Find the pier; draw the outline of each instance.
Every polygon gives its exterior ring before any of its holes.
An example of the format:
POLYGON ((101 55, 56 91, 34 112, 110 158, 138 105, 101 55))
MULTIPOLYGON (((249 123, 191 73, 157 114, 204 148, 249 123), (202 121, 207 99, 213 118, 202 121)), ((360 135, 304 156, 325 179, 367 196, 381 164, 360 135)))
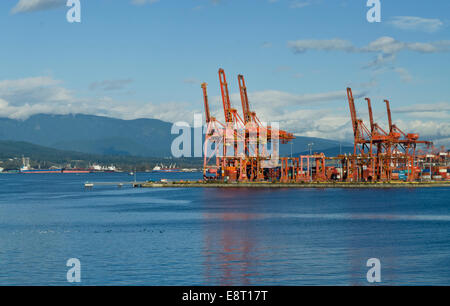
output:
POLYGON ((140 187, 147 182, 138 182, 132 181, 134 182, 86 182, 84 183, 84 187, 87 189, 91 189, 95 187, 96 186, 116 186, 119 188, 123 187, 128 185, 134 188, 139 187, 140 187))
POLYGON ((283 183, 261 182, 232 182, 228 183, 216 182, 190 181, 176 181, 172 182, 148 182, 135 184, 135 187, 148 188, 418 188, 441 187, 450 187, 450 181, 430 182, 401 182, 395 181, 391 182, 361 183, 335 182, 336 183, 324 182, 302 183, 283 183))

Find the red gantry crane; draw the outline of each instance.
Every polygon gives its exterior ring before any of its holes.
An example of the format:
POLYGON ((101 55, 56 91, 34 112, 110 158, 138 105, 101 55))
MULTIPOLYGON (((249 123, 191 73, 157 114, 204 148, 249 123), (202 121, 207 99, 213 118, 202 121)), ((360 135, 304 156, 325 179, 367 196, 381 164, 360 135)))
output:
MULTIPOLYGON (((264 147, 260 148, 260 143, 270 143, 274 140, 280 140, 284 145, 295 138, 292 133, 289 133, 283 130, 275 130, 269 126, 264 126, 257 116, 255 112, 251 110, 247 92, 247 89, 244 76, 240 74, 238 78, 241 100, 244 122, 246 130, 245 131, 245 149, 247 160, 251 165, 251 178, 260 180, 263 175, 261 169, 261 161, 269 158, 268 154, 264 151, 264 147)), ((278 157, 278 147, 272 147, 272 151, 278 157)), ((271 146, 277 146, 273 142, 271 146)))
POLYGON ((232 108, 229 94, 228 85, 224 69, 220 68, 219 71, 219 77, 222 99, 226 126, 225 137, 225 143, 223 151, 222 167, 224 174, 232 180, 238 179, 239 180, 247 180, 245 157, 245 139, 245 123, 239 115, 236 109, 232 108), (228 146, 233 146, 233 156, 228 156, 228 146))
POLYGON ((211 116, 208 97, 207 92, 207 83, 202 83, 201 86, 203 91, 204 105, 206 119, 207 129, 205 137, 204 148, 204 152, 203 173, 204 179, 212 178, 217 180, 218 176, 218 172, 220 165, 220 161, 219 152, 221 147, 224 146, 224 130, 225 126, 221 123, 217 121, 215 117, 211 116), (214 156, 216 156, 216 162, 214 165, 210 165, 211 159, 214 156))
POLYGON ((389 149, 389 140, 388 133, 384 130, 376 123, 374 122, 372 109, 371 102, 371 98, 364 98, 367 102, 369 115, 371 136, 370 137, 371 142, 370 143, 371 172, 373 180, 381 180, 387 178, 386 170, 388 170, 388 167, 383 167, 384 156, 389 149), (375 155, 373 146, 377 147, 376 148, 375 155))
MULTIPOLYGON (((243 113, 242 118, 238 113, 236 109, 232 108, 227 80, 224 69, 220 68, 218 72, 225 122, 222 124, 211 116, 207 92, 207 83, 202 84, 207 128, 205 141, 204 175, 206 179, 210 172, 216 171, 219 174, 215 177, 225 180, 235 181, 260 180, 264 179, 264 161, 270 159, 270 156, 265 154, 264 147, 260 149, 260 144, 272 142, 272 149, 274 145, 271 137, 277 137, 282 143, 286 143, 295 138, 292 134, 282 130, 276 130, 271 127, 264 126, 255 113, 251 111, 244 78, 241 74, 238 77, 243 113), (216 157, 216 165, 209 166, 211 158, 208 153, 215 151, 216 157), (223 156, 218 156, 221 148, 223 156), (208 149, 211 148, 214 142, 214 150, 208 149), (233 152, 231 155, 231 148, 233 148, 233 152)), ((275 158, 279 158, 277 148, 275 158)))
POLYGON ((392 160, 390 165, 400 169, 406 171, 408 181, 414 181, 416 174, 416 169, 415 165, 416 155, 416 149, 418 144, 423 144, 428 147, 432 146, 432 142, 419 140, 419 134, 415 133, 405 133, 393 123, 392 119, 390 103, 386 98, 385 102, 388 119, 389 129, 389 140, 390 144, 388 153, 391 157, 392 160))
POLYGON ((358 154, 366 155, 370 155, 371 132, 369 130, 365 125, 362 120, 357 117, 356 109, 353 94, 351 88, 347 88, 347 95, 348 99, 352 125, 353 129, 354 139, 354 155, 358 154))
POLYGON ((389 132, 385 131, 374 121, 372 107, 370 98, 364 98, 367 102, 370 122, 370 129, 367 128, 362 120, 358 119, 353 94, 351 88, 347 88, 347 93, 354 136, 354 151, 353 156, 346 157, 343 163, 347 164, 347 180, 352 181, 369 180, 391 180, 394 168, 404 170, 408 173, 408 180, 413 180, 414 176, 415 151, 417 144, 425 144, 429 146, 430 142, 418 140, 420 135, 414 133, 406 134, 394 124, 393 124, 389 101, 385 100, 388 118, 389 132))

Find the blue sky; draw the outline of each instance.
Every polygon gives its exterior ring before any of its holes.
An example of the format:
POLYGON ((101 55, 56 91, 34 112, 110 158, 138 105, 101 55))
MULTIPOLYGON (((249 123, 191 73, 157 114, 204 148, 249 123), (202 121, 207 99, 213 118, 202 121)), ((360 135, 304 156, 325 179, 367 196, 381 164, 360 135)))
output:
POLYGON ((282 127, 301 135, 343 139, 350 139, 351 129, 344 89, 350 85, 360 99, 358 113, 367 121, 363 97, 370 96, 373 101, 376 119, 382 126, 386 126, 383 99, 390 98, 397 125, 407 131, 418 132, 427 138, 446 144, 450 143, 450 2, 446 0, 425 1, 381 0, 382 23, 369 23, 366 19, 367 8, 365 0, 170 0, 148 1, 122 0, 81 0, 81 23, 67 23, 65 0, 7 0, 0 3, 0 116, 23 119, 36 113, 85 113, 126 118, 156 118, 168 121, 192 120, 192 113, 203 111, 200 82, 207 81, 213 112, 222 118, 217 71, 220 66, 226 70, 234 105, 238 107, 240 102, 237 92, 237 73, 245 74, 252 107, 263 121, 279 121, 282 127))

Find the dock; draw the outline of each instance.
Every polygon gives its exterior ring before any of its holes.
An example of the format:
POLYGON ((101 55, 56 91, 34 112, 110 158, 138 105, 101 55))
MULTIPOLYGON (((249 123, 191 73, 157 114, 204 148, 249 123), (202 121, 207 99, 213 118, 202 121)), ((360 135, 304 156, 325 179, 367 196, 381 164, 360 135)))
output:
POLYGON ((215 182, 191 181, 176 181, 174 182, 147 182, 135 185, 135 187, 148 188, 296 188, 300 189, 303 188, 419 188, 442 187, 450 187, 450 181, 430 182, 400 182, 396 181, 394 182, 360 183, 338 182, 333 183, 327 182, 299 183, 283 183, 261 182, 231 182, 227 183, 215 182))
POLYGON ((306 188, 344 188, 348 189, 363 188, 419 188, 444 187, 450 187, 450 181, 407 182, 399 181, 366 183, 356 182, 321 182, 301 183, 257 182, 229 182, 185 181, 154 181, 136 182, 86 182, 83 186, 87 189, 91 189, 97 186, 116 186, 120 188, 124 186, 129 186, 135 188, 295 188, 299 189, 306 188))
POLYGON ((95 187, 96 186, 116 186, 120 188, 127 185, 133 187, 133 188, 140 187, 147 182, 137 182, 133 181, 131 182, 86 182, 84 183, 84 187, 87 189, 91 189, 95 187))

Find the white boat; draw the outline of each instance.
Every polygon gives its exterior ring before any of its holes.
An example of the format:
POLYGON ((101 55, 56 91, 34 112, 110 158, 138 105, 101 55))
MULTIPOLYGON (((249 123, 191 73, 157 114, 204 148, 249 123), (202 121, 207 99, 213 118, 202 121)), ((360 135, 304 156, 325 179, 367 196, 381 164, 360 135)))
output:
POLYGON ((176 164, 172 164, 168 167, 167 167, 162 164, 161 165, 157 165, 153 168, 153 172, 180 172, 180 169, 178 168, 176 168, 176 164))

